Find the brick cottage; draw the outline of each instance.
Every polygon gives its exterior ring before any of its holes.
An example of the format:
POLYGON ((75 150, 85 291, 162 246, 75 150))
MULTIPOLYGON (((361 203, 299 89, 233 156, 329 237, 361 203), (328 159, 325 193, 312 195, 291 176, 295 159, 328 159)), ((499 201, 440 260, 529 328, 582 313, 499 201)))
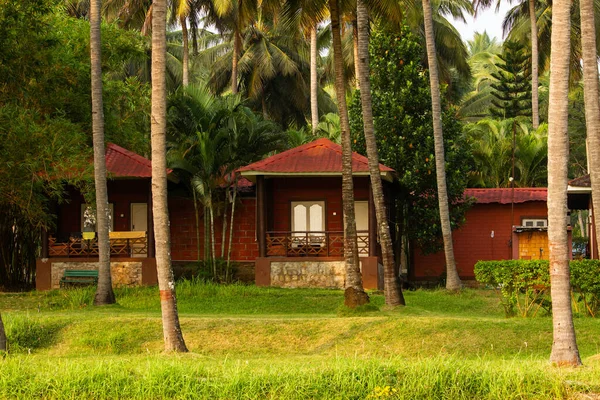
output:
MULTIPOLYGON (((238 191, 233 228, 231 260, 253 266, 256 285, 344 288, 343 223, 341 186, 341 147, 326 139, 319 139, 239 169, 238 191)), ((547 257, 546 220, 546 189, 518 188, 513 195, 510 189, 467 189, 466 196, 476 198, 474 206, 467 212, 465 225, 454 233, 455 254, 461 278, 473 279, 473 265, 479 260, 547 257)), ((156 280, 150 187, 151 165, 149 160, 113 144, 108 144, 106 154, 109 177, 108 189, 111 212, 111 267, 115 285, 155 284, 156 280)), ((71 187, 68 201, 55 206, 57 221, 55 230, 42 233, 42 255, 37 261, 37 289, 44 290, 57 288, 65 269, 95 269, 98 255, 94 227, 85 227, 87 205, 82 195, 71 187)), ((377 239, 377 228, 366 157, 353 153, 354 194, 360 258, 365 288, 382 288, 382 270, 377 239)), ((169 174, 169 206, 171 233, 171 255, 174 262, 195 262, 204 254, 205 233, 201 206, 199 212, 199 233, 196 229, 196 209, 186 190, 173 175, 169 174)), ((417 281, 439 279, 444 270, 444 258, 442 253, 426 255, 418 248, 412 248, 408 278, 417 281)), ((394 170, 380 164, 387 204, 393 197, 394 170)), ((214 222, 216 255, 220 255, 223 242, 227 251, 229 235, 223 240, 221 219, 218 215, 214 222)))

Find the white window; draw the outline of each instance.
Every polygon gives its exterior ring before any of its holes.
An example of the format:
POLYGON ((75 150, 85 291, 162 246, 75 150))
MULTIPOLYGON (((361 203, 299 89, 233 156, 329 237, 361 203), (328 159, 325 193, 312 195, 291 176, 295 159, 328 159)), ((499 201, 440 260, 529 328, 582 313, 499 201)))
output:
POLYGON ((522 222, 522 226, 526 227, 539 228, 546 228, 548 225, 547 219, 523 219, 522 222))
MULTIPOLYGON (((96 218, 95 209, 91 205, 85 204, 81 204, 81 220, 80 227, 82 232, 86 231, 89 232, 97 232, 96 223, 96 218)), ((114 204, 109 202, 109 231, 114 231, 114 217, 113 219, 114 211, 114 204)))
POLYGON ((305 234, 307 232, 323 232, 325 229, 325 206, 323 201, 310 201, 306 202, 291 202, 292 214, 292 231, 305 234))

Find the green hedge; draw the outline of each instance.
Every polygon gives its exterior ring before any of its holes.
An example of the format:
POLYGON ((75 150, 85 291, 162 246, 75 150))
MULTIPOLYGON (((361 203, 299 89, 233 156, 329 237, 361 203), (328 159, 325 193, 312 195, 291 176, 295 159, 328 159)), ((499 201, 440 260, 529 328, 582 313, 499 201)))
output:
MULTIPOLYGON (((547 260, 502 260, 500 261, 479 261, 474 268, 476 278, 480 283, 492 287, 500 292, 504 309, 507 316, 520 315, 524 317, 534 316, 541 310, 551 311, 549 264, 547 260)), ((600 260, 579 260, 570 262, 572 288, 575 312, 595 316, 600 310, 600 260)))

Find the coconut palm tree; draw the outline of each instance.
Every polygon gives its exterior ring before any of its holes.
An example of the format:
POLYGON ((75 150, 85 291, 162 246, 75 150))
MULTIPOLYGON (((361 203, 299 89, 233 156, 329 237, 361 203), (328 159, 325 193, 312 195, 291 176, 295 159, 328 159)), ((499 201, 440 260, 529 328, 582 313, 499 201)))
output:
POLYGON ((165 74, 166 66, 166 0, 153 0, 152 33, 152 96, 151 119, 152 173, 152 192, 157 272, 162 314, 163 330, 166 351, 187 352, 180 326, 176 299, 175 284, 170 255, 170 240, 167 195, 166 131, 166 99, 167 95, 165 74))
POLYGON ((109 218, 109 206, 108 201, 104 133, 104 120, 102 92, 101 47, 101 0, 90 0, 90 42, 91 64, 92 127, 93 133, 94 167, 96 202, 96 224, 98 235, 98 252, 99 256, 98 271, 98 283, 94 301, 95 305, 115 304, 115 297, 112 286, 110 263, 109 218))
MULTIPOLYGON (((590 173, 592 188, 592 196, 593 206, 595 210, 600 210, 600 110, 597 57, 595 29, 595 18, 593 10, 593 0, 580 0, 581 36, 583 60, 584 89, 585 107, 585 116, 587 136, 587 146, 589 161, 590 173)), ((597 234, 600 233, 600 217, 596 212, 594 218, 597 234)))
POLYGON ((489 111, 493 97, 491 84, 496 80, 491 76, 499 71, 497 66, 501 61, 498 56, 501 52, 502 48, 495 38, 490 38, 486 32, 482 33, 476 32, 473 39, 468 41, 469 55, 468 61, 472 74, 472 90, 466 94, 460 103, 458 114, 462 119, 475 122, 490 115, 489 111))
POLYGON ((569 78, 569 58, 564 55, 570 53, 570 36, 571 30, 570 1, 560 0, 553 2, 552 19, 550 78, 550 91, 548 124, 548 237, 550 252, 549 256, 553 323, 553 342, 550 360, 557 365, 579 365, 581 362, 576 341, 572 315, 567 228, 568 224, 567 207, 568 166, 568 100, 569 78))
POLYGON ((359 264, 356 225, 354 207, 354 196, 352 166, 352 156, 349 121, 345 95, 345 81, 343 69, 342 49, 339 8, 338 0, 329 0, 329 5, 333 42, 333 53, 335 68, 335 82, 336 96, 340 113, 342 144, 342 193, 344 224, 344 255, 346 267, 346 277, 345 304, 352 308, 369 302, 369 298, 364 289, 359 264))
POLYGON ((384 270, 384 285, 386 304, 390 306, 406 305, 402 293, 398 273, 395 267, 395 260, 385 204, 382 182, 379 167, 379 160, 374 130, 370 82, 369 55, 369 18, 368 11, 362 0, 357 0, 357 14, 358 56, 356 62, 360 64, 358 77, 360 89, 364 131, 369 167, 371 184, 375 206, 377 222, 379 229, 379 239, 381 246, 384 270))
POLYGON ((426 42, 432 102, 432 111, 434 132, 436 172, 439 208, 446 264, 446 290, 456 291, 461 289, 462 285, 456 266, 454 256, 446 180, 444 146, 443 139, 441 112, 441 100, 439 79, 438 75, 436 51, 434 39, 433 25, 431 4, 429 0, 422 0, 426 42))

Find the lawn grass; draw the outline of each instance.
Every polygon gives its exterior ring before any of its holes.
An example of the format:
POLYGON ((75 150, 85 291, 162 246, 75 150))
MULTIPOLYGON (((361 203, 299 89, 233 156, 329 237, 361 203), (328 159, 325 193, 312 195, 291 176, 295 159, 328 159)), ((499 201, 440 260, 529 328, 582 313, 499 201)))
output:
POLYGON ((584 368, 560 369, 548 365, 552 336, 551 318, 547 316, 506 319, 497 297, 491 291, 466 290, 459 294, 449 294, 441 290, 420 290, 405 293, 408 307, 387 311, 381 293, 370 293, 374 307, 359 312, 343 309, 343 292, 335 290, 260 288, 242 285, 223 286, 183 281, 177 288, 183 333, 191 353, 183 355, 164 354, 157 288, 117 289, 118 304, 102 308, 91 306, 93 288, 49 292, 0 295, 0 304, 12 351, 0 363, 0 398, 368 398, 520 398, 593 398, 600 395, 600 319, 577 318, 575 322, 584 368))

